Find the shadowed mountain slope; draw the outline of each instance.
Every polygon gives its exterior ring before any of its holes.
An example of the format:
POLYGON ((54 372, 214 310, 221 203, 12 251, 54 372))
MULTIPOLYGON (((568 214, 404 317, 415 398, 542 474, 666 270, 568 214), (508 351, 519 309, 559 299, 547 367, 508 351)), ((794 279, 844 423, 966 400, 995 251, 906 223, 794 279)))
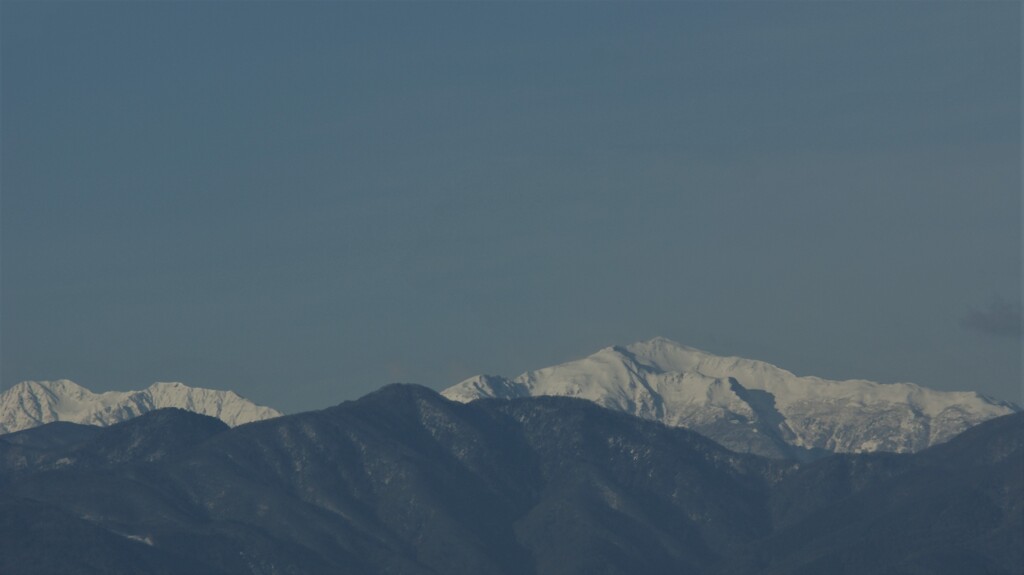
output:
POLYGON ((1024 534, 1020 514, 1024 421, 1020 414, 990 421, 939 447, 912 455, 841 455, 802 465, 734 453, 695 433, 603 409, 583 400, 549 397, 455 403, 419 386, 396 385, 332 408, 220 430, 172 411, 143 420, 138 429, 120 423, 70 449, 96 454, 102 464, 26 467, 0 474, 6 484, 0 505, 19 520, 0 523, 0 573, 119 571, 136 563, 148 571, 181 572, 238 573, 479 573, 512 574, 627 573, 897 573, 961 573, 968 563, 990 573, 1020 573, 1021 557, 1012 542, 1024 534), (67 541, 68 552, 36 564, 31 546, 19 544, 26 531, 48 541, 67 541), (164 431, 185 424, 198 430, 178 444, 168 445, 164 431))

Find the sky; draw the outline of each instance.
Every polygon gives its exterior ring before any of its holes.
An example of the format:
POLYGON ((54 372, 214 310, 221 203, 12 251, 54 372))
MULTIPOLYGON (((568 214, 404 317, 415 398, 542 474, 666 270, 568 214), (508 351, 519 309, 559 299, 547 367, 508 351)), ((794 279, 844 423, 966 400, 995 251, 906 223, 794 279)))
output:
POLYGON ((970 390, 1021 402, 1021 6, 1016 2, 730 3, 196 2, 5 2, 0 3, 0 390, 25 380, 69 378, 95 391, 139 389, 159 380, 229 390, 287 412, 323 408, 399 380, 443 388, 480 372, 510 376, 588 355, 603 347, 662 336, 718 354, 765 360, 801 375, 912 382, 943 390, 970 390))

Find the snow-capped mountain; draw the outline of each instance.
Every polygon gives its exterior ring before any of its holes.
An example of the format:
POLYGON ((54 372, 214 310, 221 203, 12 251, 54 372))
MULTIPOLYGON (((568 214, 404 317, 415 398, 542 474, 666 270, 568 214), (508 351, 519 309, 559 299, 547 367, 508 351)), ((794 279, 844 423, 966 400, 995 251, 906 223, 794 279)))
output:
POLYGON ((23 381, 0 394, 0 434, 18 431, 57 421, 106 426, 132 418, 155 409, 174 407, 219 418, 230 426, 281 416, 279 412, 271 408, 257 405, 233 392, 190 387, 180 383, 156 383, 143 390, 135 391, 94 393, 70 380, 51 381, 23 381))
POLYGON ((671 425, 693 429, 734 450, 773 456, 797 456, 819 450, 835 452, 914 452, 942 442, 983 421, 1021 410, 1018 406, 971 392, 941 392, 910 383, 882 384, 864 380, 832 381, 814 377, 801 377, 765 362, 733 357, 721 357, 662 338, 603 349, 588 357, 509 378, 485 375, 472 377, 441 392, 449 399, 466 402, 482 398, 508 398, 549 395, 585 398, 605 407, 671 425))

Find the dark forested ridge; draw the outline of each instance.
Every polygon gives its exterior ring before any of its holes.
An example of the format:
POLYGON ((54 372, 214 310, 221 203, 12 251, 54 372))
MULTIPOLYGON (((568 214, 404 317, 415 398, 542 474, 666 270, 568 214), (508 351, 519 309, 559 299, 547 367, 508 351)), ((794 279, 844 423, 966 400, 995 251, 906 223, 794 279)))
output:
POLYGON ((640 574, 853 573, 1020 574, 1024 568, 1024 413, 985 422, 947 443, 913 455, 841 455, 800 464, 733 453, 695 433, 609 411, 582 400, 546 397, 458 404, 419 386, 395 385, 336 407, 230 428, 216 420, 179 410, 159 410, 107 429, 53 424, 0 438, 0 573, 149 573, 640 574))

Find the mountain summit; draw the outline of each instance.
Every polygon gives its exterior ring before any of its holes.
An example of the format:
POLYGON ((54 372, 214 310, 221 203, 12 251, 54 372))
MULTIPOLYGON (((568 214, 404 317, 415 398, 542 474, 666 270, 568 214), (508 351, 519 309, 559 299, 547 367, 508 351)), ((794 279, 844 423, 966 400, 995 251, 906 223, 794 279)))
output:
POLYGON ((910 383, 882 384, 864 380, 833 381, 815 377, 802 377, 765 362, 734 357, 721 357, 659 337, 625 346, 608 347, 582 359, 526 373, 514 378, 484 375, 474 376, 443 391, 443 396, 462 403, 484 398, 509 398, 533 396, 567 396, 587 399, 605 407, 674 426, 690 428, 734 450, 776 457, 802 457, 814 452, 915 452, 947 440, 981 421, 1019 411, 1020 407, 972 392, 941 392, 910 383))
POLYGON ((143 390, 138 391, 94 393, 70 380, 25 381, 0 394, 0 434, 18 431, 57 421, 106 426, 132 418, 156 409, 174 407, 218 418, 230 426, 281 416, 279 412, 271 408, 257 405, 233 392, 190 387, 180 383, 155 383, 143 390))

